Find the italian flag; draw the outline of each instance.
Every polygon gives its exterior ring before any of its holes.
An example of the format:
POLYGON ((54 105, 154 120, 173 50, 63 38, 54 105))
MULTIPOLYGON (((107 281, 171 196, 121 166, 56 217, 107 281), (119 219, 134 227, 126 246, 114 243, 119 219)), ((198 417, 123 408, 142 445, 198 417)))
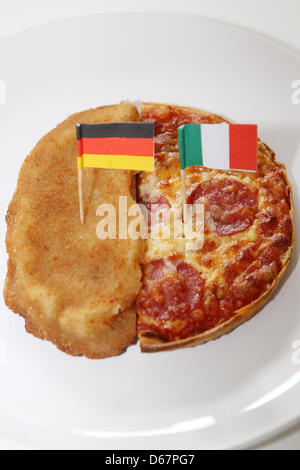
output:
POLYGON ((231 170, 257 171, 257 125, 247 124, 190 124, 184 125, 178 128, 178 133, 180 160, 182 170, 189 166, 203 166, 214 169, 231 170))

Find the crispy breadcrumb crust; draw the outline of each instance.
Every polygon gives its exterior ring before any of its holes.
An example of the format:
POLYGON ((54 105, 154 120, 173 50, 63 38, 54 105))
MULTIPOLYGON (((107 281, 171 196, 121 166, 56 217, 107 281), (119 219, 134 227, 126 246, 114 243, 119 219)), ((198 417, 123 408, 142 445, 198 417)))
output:
POLYGON ((135 106, 126 101, 117 105, 101 107, 72 115, 41 139, 25 160, 19 175, 17 188, 8 209, 6 246, 9 255, 8 269, 4 290, 4 298, 8 307, 25 318, 26 330, 39 338, 50 341, 63 351, 71 355, 92 358, 102 358, 121 354, 136 339, 136 315, 135 300, 141 285, 141 265, 144 247, 142 240, 99 240, 96 235, 96 229, 99 218, 96 214, 96 209, 102 202, 114 204, 118 215, 118 196, 127 196, 129 204, 134 202, 134 172, 128 171, 93 169, 84 170, 84 192, 85 226, 80 226, 78 203, 77 158, 75 123, 97 123, 139 120, 139 114, 135 106))

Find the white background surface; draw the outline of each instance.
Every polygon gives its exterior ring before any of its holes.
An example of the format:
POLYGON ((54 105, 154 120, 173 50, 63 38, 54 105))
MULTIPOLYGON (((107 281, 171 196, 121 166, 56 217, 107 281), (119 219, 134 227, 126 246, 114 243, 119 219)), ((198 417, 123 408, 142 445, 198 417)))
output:
MULTIPOLYGON (((102 0, 56 0, 48 1, 28 0, 24 1, 10 0, 6 1, 0 0, 0 37, 16 32, 31 26, 57 18, 108 11, 130 11, 169 10, 182 11, 200 14, 200 15, 225 21, 255 30, 280 42, 295 50, 300 50, 300 0, 197 0, 173 1, 161 0, 144 1, 140 0, 112 0, 108 1, 102 0)), ((266 449, 300 449, 300 427, 296 425, 294 429, 288 431, 283 435, 259 447, 266 449)), ((3 442, 2 447, 6 449, 10 445, 3 442)), ((300 79, 300 69, 299 76, 294 79, 300 79)), ((1 74, 1 61, 0 63, 0 76, 1 74)))

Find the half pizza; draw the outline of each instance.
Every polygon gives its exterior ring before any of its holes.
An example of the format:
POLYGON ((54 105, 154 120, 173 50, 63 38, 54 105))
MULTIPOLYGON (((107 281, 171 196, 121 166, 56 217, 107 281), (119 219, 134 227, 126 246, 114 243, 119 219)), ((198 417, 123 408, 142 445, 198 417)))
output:
MULTIPOLYGON (((200 203, 204 205, 204 242, 202 248, 195 251, 185 250, 185 239, 148 238, 146 245, 143 267, 143 286, 138 296, 137 306, 138 316, 138 332, 142 352, 153 352, 197 345, 219 337, 229 332, 255 314, 268 300, 288 266, 294 246, 293 207, 291 189, 284 165, 276 160, 274 153, 265 143, 258 141, 258 164, 256 172, 250 172, 213 170, 205 167, 191 167, 186 170, 187 194, 187 203, 192 204, 200 203)), ((143 103, 141 121, 153 121, 155 125, 155 147, 156 169, 154 174, 142 173, 139 178, 138 197, 148 210, 161 208, 161 212, 181 203, 181 187, 177 132, 179 126, 190 123, 223 123, 226 119, 213 114, 191 108, 152 103, 143 103)))

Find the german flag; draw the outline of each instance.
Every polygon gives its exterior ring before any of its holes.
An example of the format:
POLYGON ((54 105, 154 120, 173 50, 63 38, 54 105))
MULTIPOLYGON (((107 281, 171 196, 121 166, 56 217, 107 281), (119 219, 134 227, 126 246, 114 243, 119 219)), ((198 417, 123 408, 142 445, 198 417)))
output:
POLYGON ((80 170, 86 167, 95 168, 120 169, 143 171, 154 171, 154 127, 153 123, 119 122, 121 123, 93 124, 77 124, 76 128, 77 132, 78 168, 80 170))

